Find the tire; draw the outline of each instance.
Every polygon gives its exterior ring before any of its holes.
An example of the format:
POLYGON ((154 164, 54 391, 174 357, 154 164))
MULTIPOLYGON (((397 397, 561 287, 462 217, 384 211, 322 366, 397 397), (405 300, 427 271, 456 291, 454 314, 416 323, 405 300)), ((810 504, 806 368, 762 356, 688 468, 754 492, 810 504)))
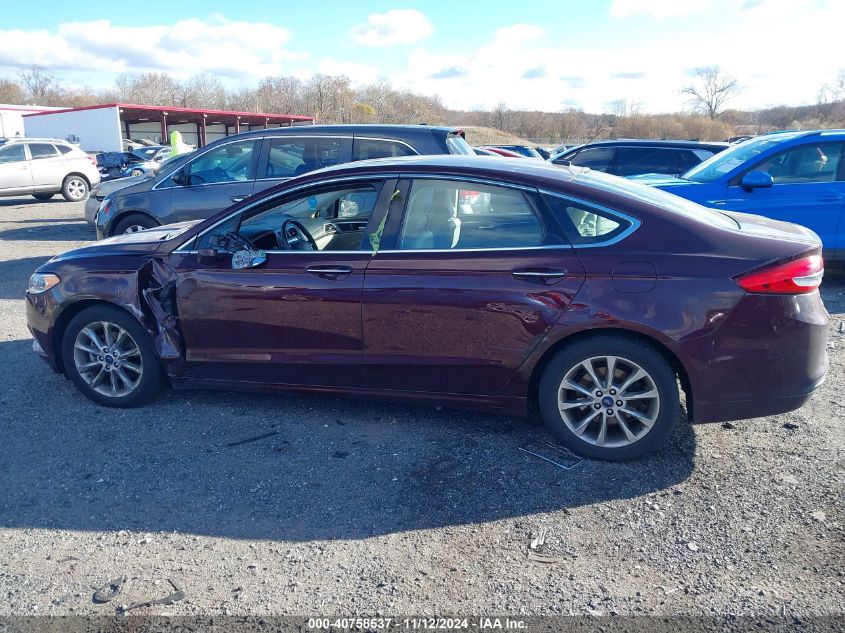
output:
POLYGON ((115 225, 112 235, 118 235, 128 233, 132 233, 154 227, 159 225, 149 216, 142 213, 133 213, 121 218, 115 225))
POLYGON ((89 193, 89 185, 86 179, 80 175, 71 174, 64 179, 61 193, 65 200, 71 202, 77 202, 85 200, 89 193))
POLYGON ((55 193, 34 193, 36 194, 32 194, 34 199, 41 201, 46 201, 51 199, 54 197, 55 193))
POLYGON ((161 390, 164 374, 148 334, 134 317, 122 309, 107 305, 98 305, 83 310, 71 320, 64 332, 61 344, 63 362, 66 374, 86 397, 98 404, 111 407, 133 407, 149 401, 161 390), (103 347, 109 343, 109 352, 101 354, 103 347), (107 327, 110 339, 106 342, 106 331, 107 327))
POLYGON ((574 452, 587 458, 611 461, 621 461, 636 458, 659 448, 670 434, 680 411, 680 396, 674 371, 662 354, 646 343, 622 336, 602 334, 580 340, 562 349, 549 363, 542 374, 539 387, 539 405, 545 425, 558 441, 574 452), (613 379, 609 388, 606 381, 608 366, 613 366, 613 379), (579 389, 562 389, 565 380, 579 389), (585 363, 591 363, 593 371, 591 376, 585 363), (645 374, 637 379, 637 370, 645 374), (602 439, 602 426, 606 430, 602 439))
POLYGON ((137 169, 132 169, 129 175, 133 177, 137 177, 142 175, 144 174, 143 170, 137 169))

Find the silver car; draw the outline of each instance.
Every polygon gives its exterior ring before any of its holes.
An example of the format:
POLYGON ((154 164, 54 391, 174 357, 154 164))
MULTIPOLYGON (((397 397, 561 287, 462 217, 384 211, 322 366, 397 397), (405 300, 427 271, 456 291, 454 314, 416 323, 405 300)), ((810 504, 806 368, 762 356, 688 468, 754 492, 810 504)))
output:
POLYGON ((0 139, 0 196, 10 196, 31 195, 39 200, 48 200, 59 192, 69 202, 83 201, 88 195, 91 188, 100 182, 100 175, 94 158, 75 146, 63 140, 57 139, 16 138, 14 139, 0 139))

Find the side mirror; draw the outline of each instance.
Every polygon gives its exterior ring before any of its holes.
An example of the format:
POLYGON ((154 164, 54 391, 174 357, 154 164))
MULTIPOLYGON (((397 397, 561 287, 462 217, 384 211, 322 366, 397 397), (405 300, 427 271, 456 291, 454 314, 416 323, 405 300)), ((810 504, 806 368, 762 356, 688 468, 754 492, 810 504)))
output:
POLYGON ((745 174, 742 178, 740 183, 743 189, 750 192, 754 189, 763 188, 771 188, 773 185, 773 178, 769 173, 761 171, 752 171, 745 174))
POLYGON ((189 177, 187 173, 185 168, 183 167, 172 174, 171 178, 173 182, 177 185, 181 186, 185 186, 189 184, 189 177))
POLYGON ((252 250, 237 250, 232 256, 232 270, 240 270, 260 266, 267 261, 266 252, 262 250, 258 251, 252 250))

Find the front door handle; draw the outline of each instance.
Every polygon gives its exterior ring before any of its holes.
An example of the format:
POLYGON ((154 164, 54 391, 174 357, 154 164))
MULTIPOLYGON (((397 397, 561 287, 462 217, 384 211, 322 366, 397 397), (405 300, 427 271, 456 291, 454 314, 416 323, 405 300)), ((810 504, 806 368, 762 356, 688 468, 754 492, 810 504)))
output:
POLYGON ((344 266, 320 265, 322 266, 311 266, 306 268, 306 273, 325 278, 335 279, 349 275, 353 271, 349 266, 344 266))
POLYGON ((820 196, 819 200, 826 202, 834 202, 843 200, 843 195, 832 193, 826 194, 820 196))
POLYGON ((553 283, 557 280, 566 277, 568 271, 561 269, 556 270, 548 269, 516 269, 512 271, 512 275, 518 279, 529 280, 536 279, 545 281, 547 283, 553 283))
POLYGON ((248 196, 242 195, 238 196, 231 196, 231 198, 230 198, 232 202, 237 203, 243 201, 248 196))

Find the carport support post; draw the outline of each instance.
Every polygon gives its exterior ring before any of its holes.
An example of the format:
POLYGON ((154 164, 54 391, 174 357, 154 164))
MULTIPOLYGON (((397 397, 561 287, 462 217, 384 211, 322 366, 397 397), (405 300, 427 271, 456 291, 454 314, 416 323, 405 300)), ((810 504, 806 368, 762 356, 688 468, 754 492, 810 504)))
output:
POLYGON ((269 119, 269 117, 265 117, 264 122, 264 128, 265 130, 268 129, 269 119))
POLYGON ((200 146, 206 145, 206 134, 207 118, 207 114, 202 114, 201 124, 199 129, 200 135, 200 146))
POLYGON ((236 116, 235 123, 235 134, 239 134, 240 132, 240 121, 241 117, 240 116, 236 116))
POLYGON ((161 144, 164 145, 169 144, 168 134, 167 129, 167 112, 162 112, 160 124, 161 124, 161 144))

